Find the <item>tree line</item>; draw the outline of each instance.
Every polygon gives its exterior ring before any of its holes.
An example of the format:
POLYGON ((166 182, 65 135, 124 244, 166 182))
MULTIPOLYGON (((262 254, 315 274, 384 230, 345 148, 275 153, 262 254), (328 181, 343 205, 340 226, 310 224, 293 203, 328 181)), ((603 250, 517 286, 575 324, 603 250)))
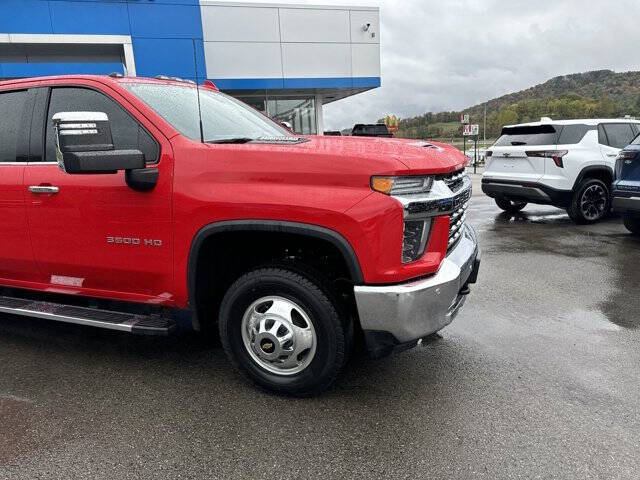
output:
MULTIPOLYGON (((640 117, 640 95, 632 101, 617 101, 606 95, 596 99, 575 94, 568 94, 538 99, 525 99, 509 105, 502 105, 496 110, 487 112, 486 125, 486 138, 497 138, 503 126, 507 125, 537 121, 542 117, 550 117, 557 120, 564 119, 591 118, 613 118, 628 115, 640 117)), ((462 136, 462 128, 460 124, 460 115, 470 111, 450 111, 446 112, 428 112, 423 115, 411 118, 400 119, 398 125, 398 136, 406 138, 446 138, 462 136)), ((480 136, 483 137, 484 110, 476 107, 470 113, 470 123, 477 123, 480 127, 480 136)))

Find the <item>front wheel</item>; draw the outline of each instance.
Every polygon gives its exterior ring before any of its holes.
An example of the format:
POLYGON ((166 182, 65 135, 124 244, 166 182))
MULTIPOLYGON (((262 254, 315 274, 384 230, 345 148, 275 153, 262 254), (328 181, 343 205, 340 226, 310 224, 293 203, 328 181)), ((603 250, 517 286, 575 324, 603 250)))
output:
POLYGON ((219 326, 221 341, 227 355, 233 364, 256 384, 271 391, 299 396, 316 395, 327 389, 337 376, 346 358, 346 330, 338 314, 337 306, 318 284, 308 278, 290 270, 279 268, 261 268, 248 273, 237 280, 227 291, 220 308, 219 326))
POLYGON ((582 224, 590 224, 601 220, 607 215, 610 209, 610 199, 608 186, 602 181, 598 179, 587 179, 582 181, 574 193, 570 204, 567 210, 568 215, 575 223, 582 224))
POLYGON ((512 213, 516 213, 522 210, 527 204, 527 202, 521 201, 515 201, 505 198, 495 198, 495 202, 498 207, 507 212, 512 213))
POLYGON ((625 215, 623 219, 624 225, 632 234, 640 236, 640 217, 635 216, 625 215))

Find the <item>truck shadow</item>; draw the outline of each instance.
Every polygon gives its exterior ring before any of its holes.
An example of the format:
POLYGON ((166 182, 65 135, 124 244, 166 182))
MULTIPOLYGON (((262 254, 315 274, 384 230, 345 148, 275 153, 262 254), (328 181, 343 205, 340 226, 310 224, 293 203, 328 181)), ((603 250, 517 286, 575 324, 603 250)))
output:
POLYGON ((412 431, 417 412, 423 421, 439 425, 455 417, 465 382, 462 376, 479 377, 467 367, 482 369, 482 362, 471 360, 462 346, 443 341, 376 361, 360 356, 354 357, 331 390, 316 398, 300 399, 274 395, 257 389, 242 378, 227 361, 222 350, 198 335, 185 332, 167 338, 130 336, 122 333, 3 315, 0 319, 0 394, 24 398, 38 409, 39 416, 27 410, 9 412, 3 428, 30 433, 9 438, 3 445, 4 453, 0 464, 43 451, 60 448, 80 438, 99 448, 105 448, 107 439, 116 437, 123 444, 149 445, 151 438, 162 438, 178 451, 191 445, 211 445, 213 439, 227 451, 235 451, 238 459, 255 462, 252 452, 263 451, 258 460, 266 465, 284 461, 295 465, 298 460, 295 447, 272 452, 263 450, 263 432, 268 431, 277 438, 286 439, 296 432, 295 444, 328 445, 351 438, 337 455, 346 463, 375 437, 393 442, 398 431, 412 431), (434 405, 429 411, 422 411, 425 404, 434 405), (465 374, 460 373, 460 365, 466 365, 465 374), (400 398, 404 408, 396 408, 400 398))
MULTIPOLYGON (((61 376, 66 379, 63 385, 96 388, 97 384, 93 377, 88 383, 86 376, 100 376, 100 382, 116 384, 126 377, 144 378, 144 383, 151 386, 162 384, 184 387, 189 379, 202 384, 193 384, 188 388, 207 390, 207 384, 218 385, 208 392, 220 391, 219 386, 223 382, 225 387, 236 392, 249 390, 253 395, 257 391, 238 374, 227 360, 218 341, 190 331, 181 331, 169 337, 136 336, 119 332, 0 314, 0 353, 0 358, 5 357, 3 383, 7 381, 8 369, 14 367, 14 378, 27 376, 41 387, 51 387, 61 376)), ((378 360, 372 360, 363 351, 354 354, 333 388, 324 398, 343 395, 395 396, 397 392, 398 375, 402 375, 406 366, 415 362, 416 358, 408 361, 409 357, 438 356, 439 346, 445 342, 441 338, 432 344, 378 360)), ((428 383, 430 376, 426 371, 420 381, 428 383)))

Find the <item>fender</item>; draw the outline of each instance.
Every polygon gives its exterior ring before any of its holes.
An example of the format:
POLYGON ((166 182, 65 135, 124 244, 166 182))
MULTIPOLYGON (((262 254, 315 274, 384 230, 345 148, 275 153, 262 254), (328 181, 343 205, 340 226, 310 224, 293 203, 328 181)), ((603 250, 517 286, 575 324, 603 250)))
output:
MULTIPOLYGON (((612 168, 606 165, 592 165, 583 168, 578 175, 574 183, 572 190, 574 191, 577 187, 582 181, 588 173, 597 171, 606 172, 611 176, 612 182, 615 178, 615 176, 612 168)), ((612 185, 608 185, 609 189, 612 185)))
POLYGON ((195 306, 197 302, 196 297, 197 268, 201 247, 205 240, 216 234, 233 231, 253 231, 289 233, 325 240, 334 245, 343 256, 347 264, 351 276, 355 284, 360 284, 364 283, 362 272, 356 255, 353 248, 345 238, 337 232, 317 225, 295 222, 268 220, 238 220, 234 221, 223 221, 209 224, 201 228, 195 236, 192 242, 189 254, 187 278, 188 278, 188 288, 189 304, 193 314, 192 321, 194 329, 199 331, 200 325, 195 306))

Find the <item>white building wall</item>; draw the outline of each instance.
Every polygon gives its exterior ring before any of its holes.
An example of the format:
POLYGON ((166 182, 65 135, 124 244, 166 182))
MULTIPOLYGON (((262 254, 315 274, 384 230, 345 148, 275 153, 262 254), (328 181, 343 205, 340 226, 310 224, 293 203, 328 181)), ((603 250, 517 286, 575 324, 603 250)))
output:
POLYGON ((275 78, 282 77, 283 71, 281 47, 279 43, 247 42, 204 42, 205 59, 207 67, 207 78, 275 78))
POLYGON ((271 5, 221 2, 209 0, 201 0, 205 56, 208 78, 230 79, 239 78, 307 78, 380 77, 379 26, 379 12, 378 8, 351 7, 271 5), (371 27, 365 32, 362 27, 368 23, 371 27))
POLYGON ((311 42, 320 42, 350 44, 350 29, 349 10, 298 8, 279 8, 280 18, 281 39, 283 43, 292 42, 306 43, 311 42))

